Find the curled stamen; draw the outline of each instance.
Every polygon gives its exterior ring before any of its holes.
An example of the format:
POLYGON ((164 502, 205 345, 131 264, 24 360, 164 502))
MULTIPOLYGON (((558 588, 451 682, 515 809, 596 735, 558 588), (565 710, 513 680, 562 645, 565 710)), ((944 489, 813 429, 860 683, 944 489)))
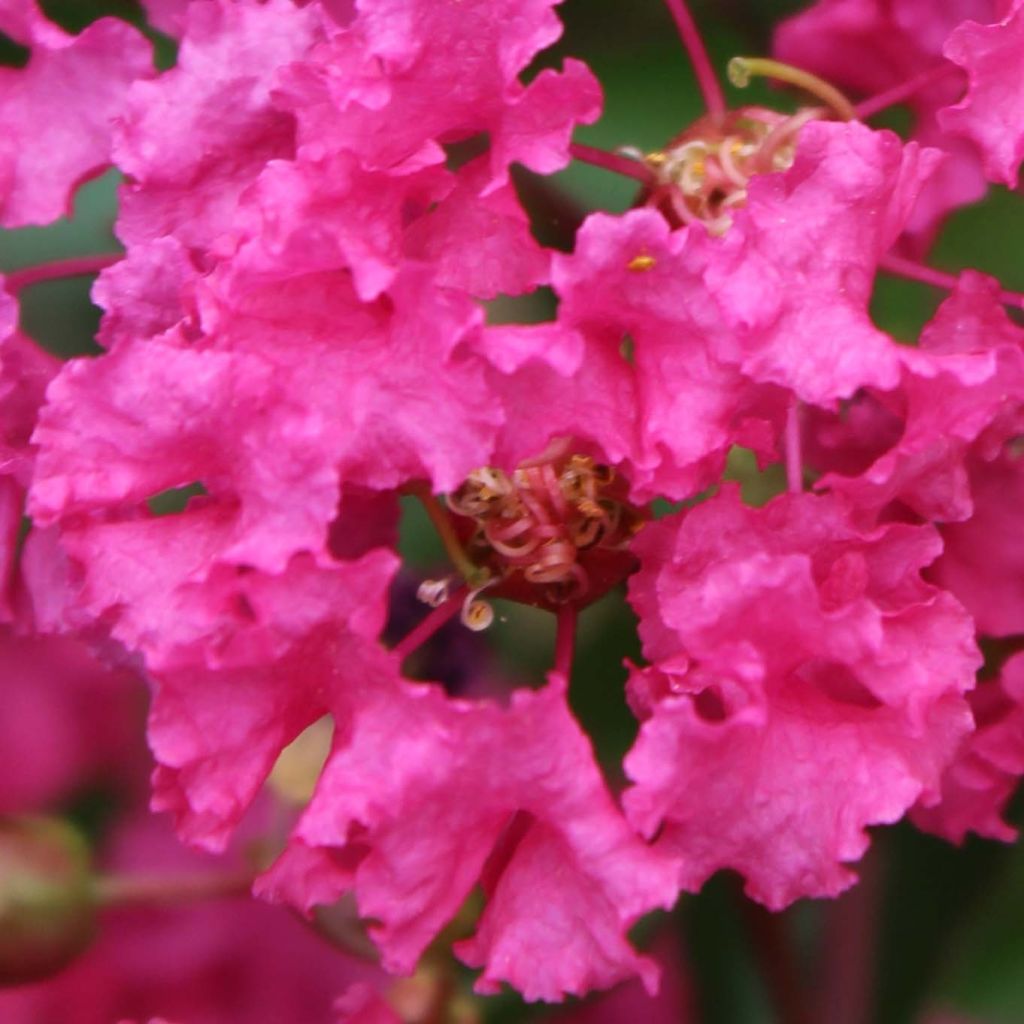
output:
POLYGON ((417 592, 417 599, 432 608, 437 608, 451 597, 452 581, 451 576, 437 580, 424 580, 419 586, 417 592))
MULTIPOLYGON (((788 169, 795 156, 795 134, 808 120, 824 114, 819 107, 790 116, 751 106, 735 112, 724 120, 698 122, 686 134, 664 150, 664 158, 654 170, 658 184, 647 193, 646 205, 655 206, 680 225, 700 222, 713 234, 722 234, 732 223, 730 211, 745 203, 749 181, 754 174, 788 169)), ((638 269, 637 260, 629 268, 638 269)))
MULTIPOLYGON (((489 574, 487 585, 499 586, 503 595, 550 605, 583 598, 590 586, 590 575, 580 561, 582 553, 601 548, 622 553, 642 516, 615 495, 627 491, 612 468, 582 454, 570 454, 563 442, 546 454, 523 463, 510 475, 486 466, 473 472, 449 499, 449 509, 472 520, 475 528, 467 545, 468 552, 489 574)), ((629 557, 602 555, 597 561, 602 587, 608 589, 618 565, 629 566, 629 557)), ((473 624, 488 618, 482 609, 466 613, 473 624)), ((467 608, 476 598, 476 591, 468 599, 467 608)))
POLYGON ((479 632, 485 630, 492 624, 495 616, 492 605, 479 597, 479 594, 489 586, 493 585, 494 580, 489 582, 469 592, 463 601, 460 613, 460 620, 464 626, 475 632, 479 632))
POLYGON ((794 155, 793 148, 795 137, 801 128, 810 121, 819 118, 822 112, 819 108, 805 108, 773 127, 764 141, 757 154, 758 171, 763 173, 784 169, 792 164, 794 155))
POLYGON ((727 69, 728 76, 733 85, 742 88, 748 86, 751 78, 755 76, 769 77, 798 87, 816 97, 833 109, 842 120, 855 120, 857 116, 856 110, 847 98, 836 88, 817 76, 788 64, 767 58, 753 58, 737 56, 730 60, 727 69))

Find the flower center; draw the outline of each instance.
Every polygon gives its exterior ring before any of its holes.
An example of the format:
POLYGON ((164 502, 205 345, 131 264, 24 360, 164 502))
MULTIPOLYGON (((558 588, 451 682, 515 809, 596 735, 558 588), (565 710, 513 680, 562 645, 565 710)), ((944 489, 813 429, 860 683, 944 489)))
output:
POLYGON ((448 507, 457 517, 456 526, 467 534, 464 549, 473 562, 489 571, 494 582, 487 587, 494 594, 540 606, 555 607, 568 603, 590 603, 627 575, 633 569, 633 559, 626 547, 647 516, 626 501, 627 485, 612 469, 587 455, 568 453, 564 442, 556 454, 549 453, 521 465, 511 475, 489 466, 475 470, 447 500, 448 507))
POLYGON ((646 154, 643 158, 655 176, 655 184, 647 197, 646 205, 657 206, 676 226, 700 221, 715 235, 723 234, 732 223, 732 212, 745 203, 750 179, 755 174, 787 170, 794 161, 797 134, 802 126, 823 113, 817 109, 804 109, 793 115, 784 115, 766 108, 746 107, 722 116, 708 116, 700 119, 663 149, 646 154))

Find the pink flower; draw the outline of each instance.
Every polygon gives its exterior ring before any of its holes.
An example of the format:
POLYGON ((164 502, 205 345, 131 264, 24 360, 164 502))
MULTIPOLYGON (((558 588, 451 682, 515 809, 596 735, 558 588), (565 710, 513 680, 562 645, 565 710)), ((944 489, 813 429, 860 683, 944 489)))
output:
POLYGON ((943 57, 944 44, 958 24, 970 20, 990 21, 996 17, 997 0, 955 0, 951 3, 935 3, 930 0, 821 0, 781 24, 775 32, 774 50, 781 59, 805 68, 853 94, 870 97, 909 85, 905 100, 915 117, 914 138, 924 145, 938 147, 947 158, 923 187, 922 196, 909 218, 908 229, 919 247, 929 243, 942 220, 950 211, 980 199, 986 190, 977 150, 970 144, 947 134, 940 111, 962 94, 963 79, 943 57))
POLYGON ((969 618, 950 596, 921 581, 919 573, 941 550, 931 529, 891 524, 866 534, 852 526, 842 505, 828 498, 781 496, 759 511, 741 505, 733 488, 684 515, 655 523, 634 543, 644 565, 629 586, 650 668, 635 669, 629 683, 633 704, 646 720, 625 766, 635 785, 624 796, 628 815, 640 830, 681 860, 680 884, 693 890, 717 869, 733 868, 745 876, 748 895, 777 909, 802 896, 836 895, 854 881, 844 863, 858 859, 867 847, 866 825, 897 821, 917 800, 935 801, 941 775, 971 723, 962 693, 970 688, 979 659, 969 618))
POLYGON ((0 222, 5 227, 48 223, 70 212, 72 195, 79 184, 103 171, 111 162, 113 119, 122 112, 131 82, 152 74, 149 44, 135 29, 114 18, 101 18, 77 36, 68 35, 40 14, 34 0, 1 0, 0 5, 0 29, 31 50, 27 66, 0 70, 0 222))
POLYGON ((1018 71, 1024 44, 1024 4, 1016 0, 1000 22, 984 25, 968 20, 951 34, 944 48, 945 57, 966 69, 969 82, 967 94, 960 103, 939 113, 940 124, 948 131, 965 136, 975 142, 983 155, 986 176, 1015 188, 1024 151, 1024 86, 1018 71))
POLYGON ((700 273, 710 260, 702 231, 671 231, 660 212, 639 209, 619 218, 599 214, 589 218, 578 233, 575 253, 554 258, 553 285, 561 300, 558 327, 496 329, 486 340, 489 358, 511 374, 508 380, 495 380, 494 389, 505 396, 510 418, 505 434, 517 438, 516 458, 533 454, 521 448, 548 441, 534 432, 541 423, 550 435, 586 436, 599 445, 608 461, 621 465, 637 498, 661 494, 684 497, 695 493, 719 476, 729 445, 739 442, 771 450, 781 410, 781 393, 752 384, 717 354, 709 339, 730 329, 727 318, 717 307, 700 273), (517 355, 514 367, 507 352, 514 343, 517 355))
POLYGON ((361 702, 350 725, 339 723, 332 751, 311 802, 295 830, 291 847, 257 886, 265 895, 306 906, 333 901, 341 892, 354 888, 361 916, 377 922, 370 928, 388 970, 406 972, 481 880, 488 901, 473 937, 456 944, 455 952, 470 965, 484 968, 476 991, 492 993, 505 980, 530 999, 557 1000, 639 974, 652 989, 657 969, 630 949, 623 932, 643 912, 675 901, 674 867, 634 837, 608 795, 588 743, 565 706, 565 681, 554 676, 545 690, 516 692, 508 708, 450 700, 434 687, 378 679, 361 702))
POLYGON ((264 3, 213 1, 189 4, 177 66, 151 82, 138 82, 131 90, 113 147, 116 165, 132 179, 123 189, 116 233, 129 246, 171 235, 188 247, 204 249, 228 226, 239 196, 272 158, 290 158, 294 152, 294 123, 290 115, 273 107, 271 92, 278 66, 301 58, 313 43, 319 21, 316 9, 300 9, 287 0, 264 3))
POLYGON ((935 582, 949 589, 973 615, 980 633, 992 636, 1011 636, 1024 632, 1024 539, 1019 528, 1019 511, 1024 500, 1024 473, 1020 455, 1008 451, 992 461, 974 459, 969 462, 969 481, 973 513, 967 521, 943 525, 944 552, 931 571, 935 582))
POLYGON ((1007 824, 1002 814, 1024 772, 1024 655, 1018 653, 1007 661, 998 680, 983 682, 970 697, 977 729, 965 739, 957 756, 943 775, 940 800, 936 805, 917 807, 912 815, 917 826, 958 843, 962 843, 968 831, 1004 841, 1013 841, 1018 831, 1007 824))
MULTIPOLYGON (((189 1024, 278 1024, 285 1020, 300 1020, 305 1024, 333 1024, 333 998, 356 980, 379 983, 380 971, 343 955, 279 909, 236 897, 193 906, 116 908, 105 912, 99 937, 72 965, 53 979, 0 992, 0 1014, 6 1024, 35 1024, 50 1019, 70 1024, 107 1024, 122 1020, 148 1021, 167 1020, 189 1024)), ((102 865, 124 877, 161 875, 172 878, 191 873, 200 877, 233 865, 182 848, 164 822, 136 814, 118 822, 102 855, 102 865)))
POLYGON ((140 746, 145 703, 140 681, 128 668, 111 669, 99 663, 84 644, 65 637, 18 636, 7 626, 0 628, 0 662, 4 683, 0 693, 0 812, 6 814, 40 813, 54 808, 87 787, 112 781, 122 769, 125 749, 135 753, 140 746))
POLYGON ((4 289, 0 278, 0 622, 10 622, 17 616, 14 608, 17 566, 18 540, 24 509, 24 495, 32 474, 34 457, 29 441, 48 382, 57 371, 58 362, 18 331, 16 325, 17 305, 4 289))
MULTIPOLYGON (((919 348, 900 351, 904 377, 899 388, 862 397, 862 404, 875 407, 875 458, 867 465, 854 465, 843 474, 828 471, 818 483, 818 487, 844 493, 861 509, 880 510, 896 499, 930 521, 967 520, 973 510, 967 471, 974 460, 991 458, 1021 427, 1020 411, 1024 400, 1024 332, 1010 320, 998 299, 998 283, 973 272, 964 272, 954 292, 922 332, 919 348), (901 425, 898 436, 892 437, 889 416, 901 425)), ((829 461, 821 461, 817 467, 830 470, 829 461)), ((977 565, 976 552, 970 560, 977 565)))
POLYGON ((878 263, 902 231, 921 188, 936 166, 938 154, 911 143, 904 145, 891 132, 875 132, 857 123, 835 124, 812 122, 800 130, 794 165, 784 173, 755 176, 750 183, 748 200, 719 246, 707 255, 706 285, 733 328, 710 342, 719 357, 735 360, 750 378, 790 388, 802 401, 829 405, 865 386, 893 387, 899 375, 898 347, 871 323, 867 307, 878 263))

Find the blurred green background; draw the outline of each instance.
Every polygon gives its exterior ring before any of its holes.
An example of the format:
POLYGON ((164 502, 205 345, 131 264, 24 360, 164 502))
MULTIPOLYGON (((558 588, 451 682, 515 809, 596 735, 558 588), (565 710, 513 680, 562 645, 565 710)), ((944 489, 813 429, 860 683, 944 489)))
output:
MULTIPOLYGON (((929 1008, 947 1006, 979 1022, 1024 1022, 1024 849, 971 839, 959 850, 903 825, 876 831, 866 884, 835 904, 806 903, 772 920, 743 904, 735 878, 716 878, 699 897, 685 897, 667 925, 682 933, 705 1024, 777 1021, 769 987, 781 972, 771 953, 790 943, 799 984, 813 994, 823 991, 827 978, 846 970, 871 982, 865 1009, 819 1006, 814 1019, 836 1024, 864 1019, 889 1024, 924 1020, 929 1008)), ((659 0, 568 0, 562 7, 566 36, 542 61, 548 65, 569 54, 586 59, 604 85, 607 107, 600 123, 579 131, 578 140, 609 149, 628 144, 646 150, 663 144, 702 112, 699 94, 666 10, 659 0)), ((621 777, 619 762, 636 732, 623 698, 624 658, 640 658, 631 612, 619 592, 584 613, 572 697, 574 709, 593 738, 614 785, 621 777)), ((999 276, 1007 287, 1024 291, 1024 199, 997 188, 986 202, 956 214, 942 232, 931 262, 950 271, 971 265, 999 276)), ((111 232, 118 178, 111 172, 79 190, 74 217, 51 227, 0 233, 0 271, 50 260, 117 249, 111 232)), ((49 349, 64 355, 93 354, 98 312, 89 301, 89 280, 71 280, 35 286, 24 295, 23 328, 49 349)), ((767 52, 773 23, 801 5, 770 0, 721 0, 693 6, 718 69, 734 54, 767 52)), ((526 609, 503 605, 489 636, 514 676, 540 679, 550 662, 553 627, 546 615, 526 609)), ((872 307, 879 326, 909 341, 935 309, 939 296, 929 288, 882 277, 872 307)), ((626 210, 636 194, 630 182, 578 163, 556 177, 556 184, 579 210, 626 210)), ((106 12, 139 22, 139 11, 127 0, 51 0, 42 4, 52 16, 73 31, 106 12)), ((426 523, 409 511, 402 547, 408 562, 426 574, 442 559, 426 523)), ((538 1020, 546 1013, 504 996, 491 1007, 494 1021, 538 1020)), ((727 89, 735 102, 788 103, 788 98, 760 84, 741 93, 727 89)), ((161 63, 173 61, 173 46, 159 39, 161 63)), ((17 63, 17 48, 0 46, 0 58, 17 63)), ((1011 817, 1023 820, 1019 801, 1011 817)))

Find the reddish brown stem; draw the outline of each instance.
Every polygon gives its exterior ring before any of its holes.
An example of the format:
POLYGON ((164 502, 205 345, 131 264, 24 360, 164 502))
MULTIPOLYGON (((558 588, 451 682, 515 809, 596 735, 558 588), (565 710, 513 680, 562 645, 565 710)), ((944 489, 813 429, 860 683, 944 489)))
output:
POLYGON ((722 89, 716 76, 707 51, 695 22, 684 0, 664 0, 676 24, 680 37, 689 57, 708 112, 713 115, 720 116, 726 112, 726 106, 722 89))
POLYGON ((94 274, 121 261, 124 255, 117 253, 110 253, 55 261, 25 268, 8 273, 5 278, 5 287, 9 293, 16 294, 24 288, 41 282, 94 274))
POLYGON ((754 952, 779 1024, 815 1024, 799 969, 794 957, 786 920, 783 915, 771 912, 744 898, 743 907, 754 952))
POLYGON ((824 938, 818 975, 824 983, 820 994, 819 1019, 834 1024, 868 1024, 872 1020, 875 973, 874 953, 876 949, 882 881, 881 851, 876 843, 860 866, 860 880, 856 886, 825 907, 824 938))
POLYGON ((653 176, 650 170, 642 163, 636 160, 580 143, 570 143, 570 152, 573 158, 581 161, 624 176, 632 178, 646 185, 650 185, 653 181, 653 176))
POLYGON ((800 407, 798 398, 792 396, 788 410, 785 431, 785 449, 787 486, 790 493, 800 493, 803 489, 802 444, 800 407))
POLYGON ((403 661, 425 643, 459 612, 466 595, 466 587, 461 589, 428 614, 391 650, 403 661))
MULTIPOLYGON (((935 287, 947 291, 953 290, 958 282, 958 275, 938 270, 905 258, 893 255, 887 255, 880 260, 879 267, 884 272, 935 287)), ((999 292, 999 299, 1003 304, 1020 309, 1024 309, 1024 294, 1003 290, 999 292)))
POLYGON ((939 65, 928 69, 899 84, 855 104, 855 110, 858 118, 864 120, 890 107, 900 103, 939 80, 960 68, 948 61, 944 61, 939 65))
POLYGON ((576 629, 578 614, 576 608, 569 606, 563 606, 558 611, 557 618, 554 671, 564 676, 568 683, 571 678, 571 673, 574 656, 576 629))
POLYGON ((94 898, 99 905, 107 907, 144 906, 159 904, 174 904, 244 896, 250 891, 254 877, 252 871, 233 871, 235 872, 176 875, 145 875, 105 876, 98 879, 94 887, 94 898))

